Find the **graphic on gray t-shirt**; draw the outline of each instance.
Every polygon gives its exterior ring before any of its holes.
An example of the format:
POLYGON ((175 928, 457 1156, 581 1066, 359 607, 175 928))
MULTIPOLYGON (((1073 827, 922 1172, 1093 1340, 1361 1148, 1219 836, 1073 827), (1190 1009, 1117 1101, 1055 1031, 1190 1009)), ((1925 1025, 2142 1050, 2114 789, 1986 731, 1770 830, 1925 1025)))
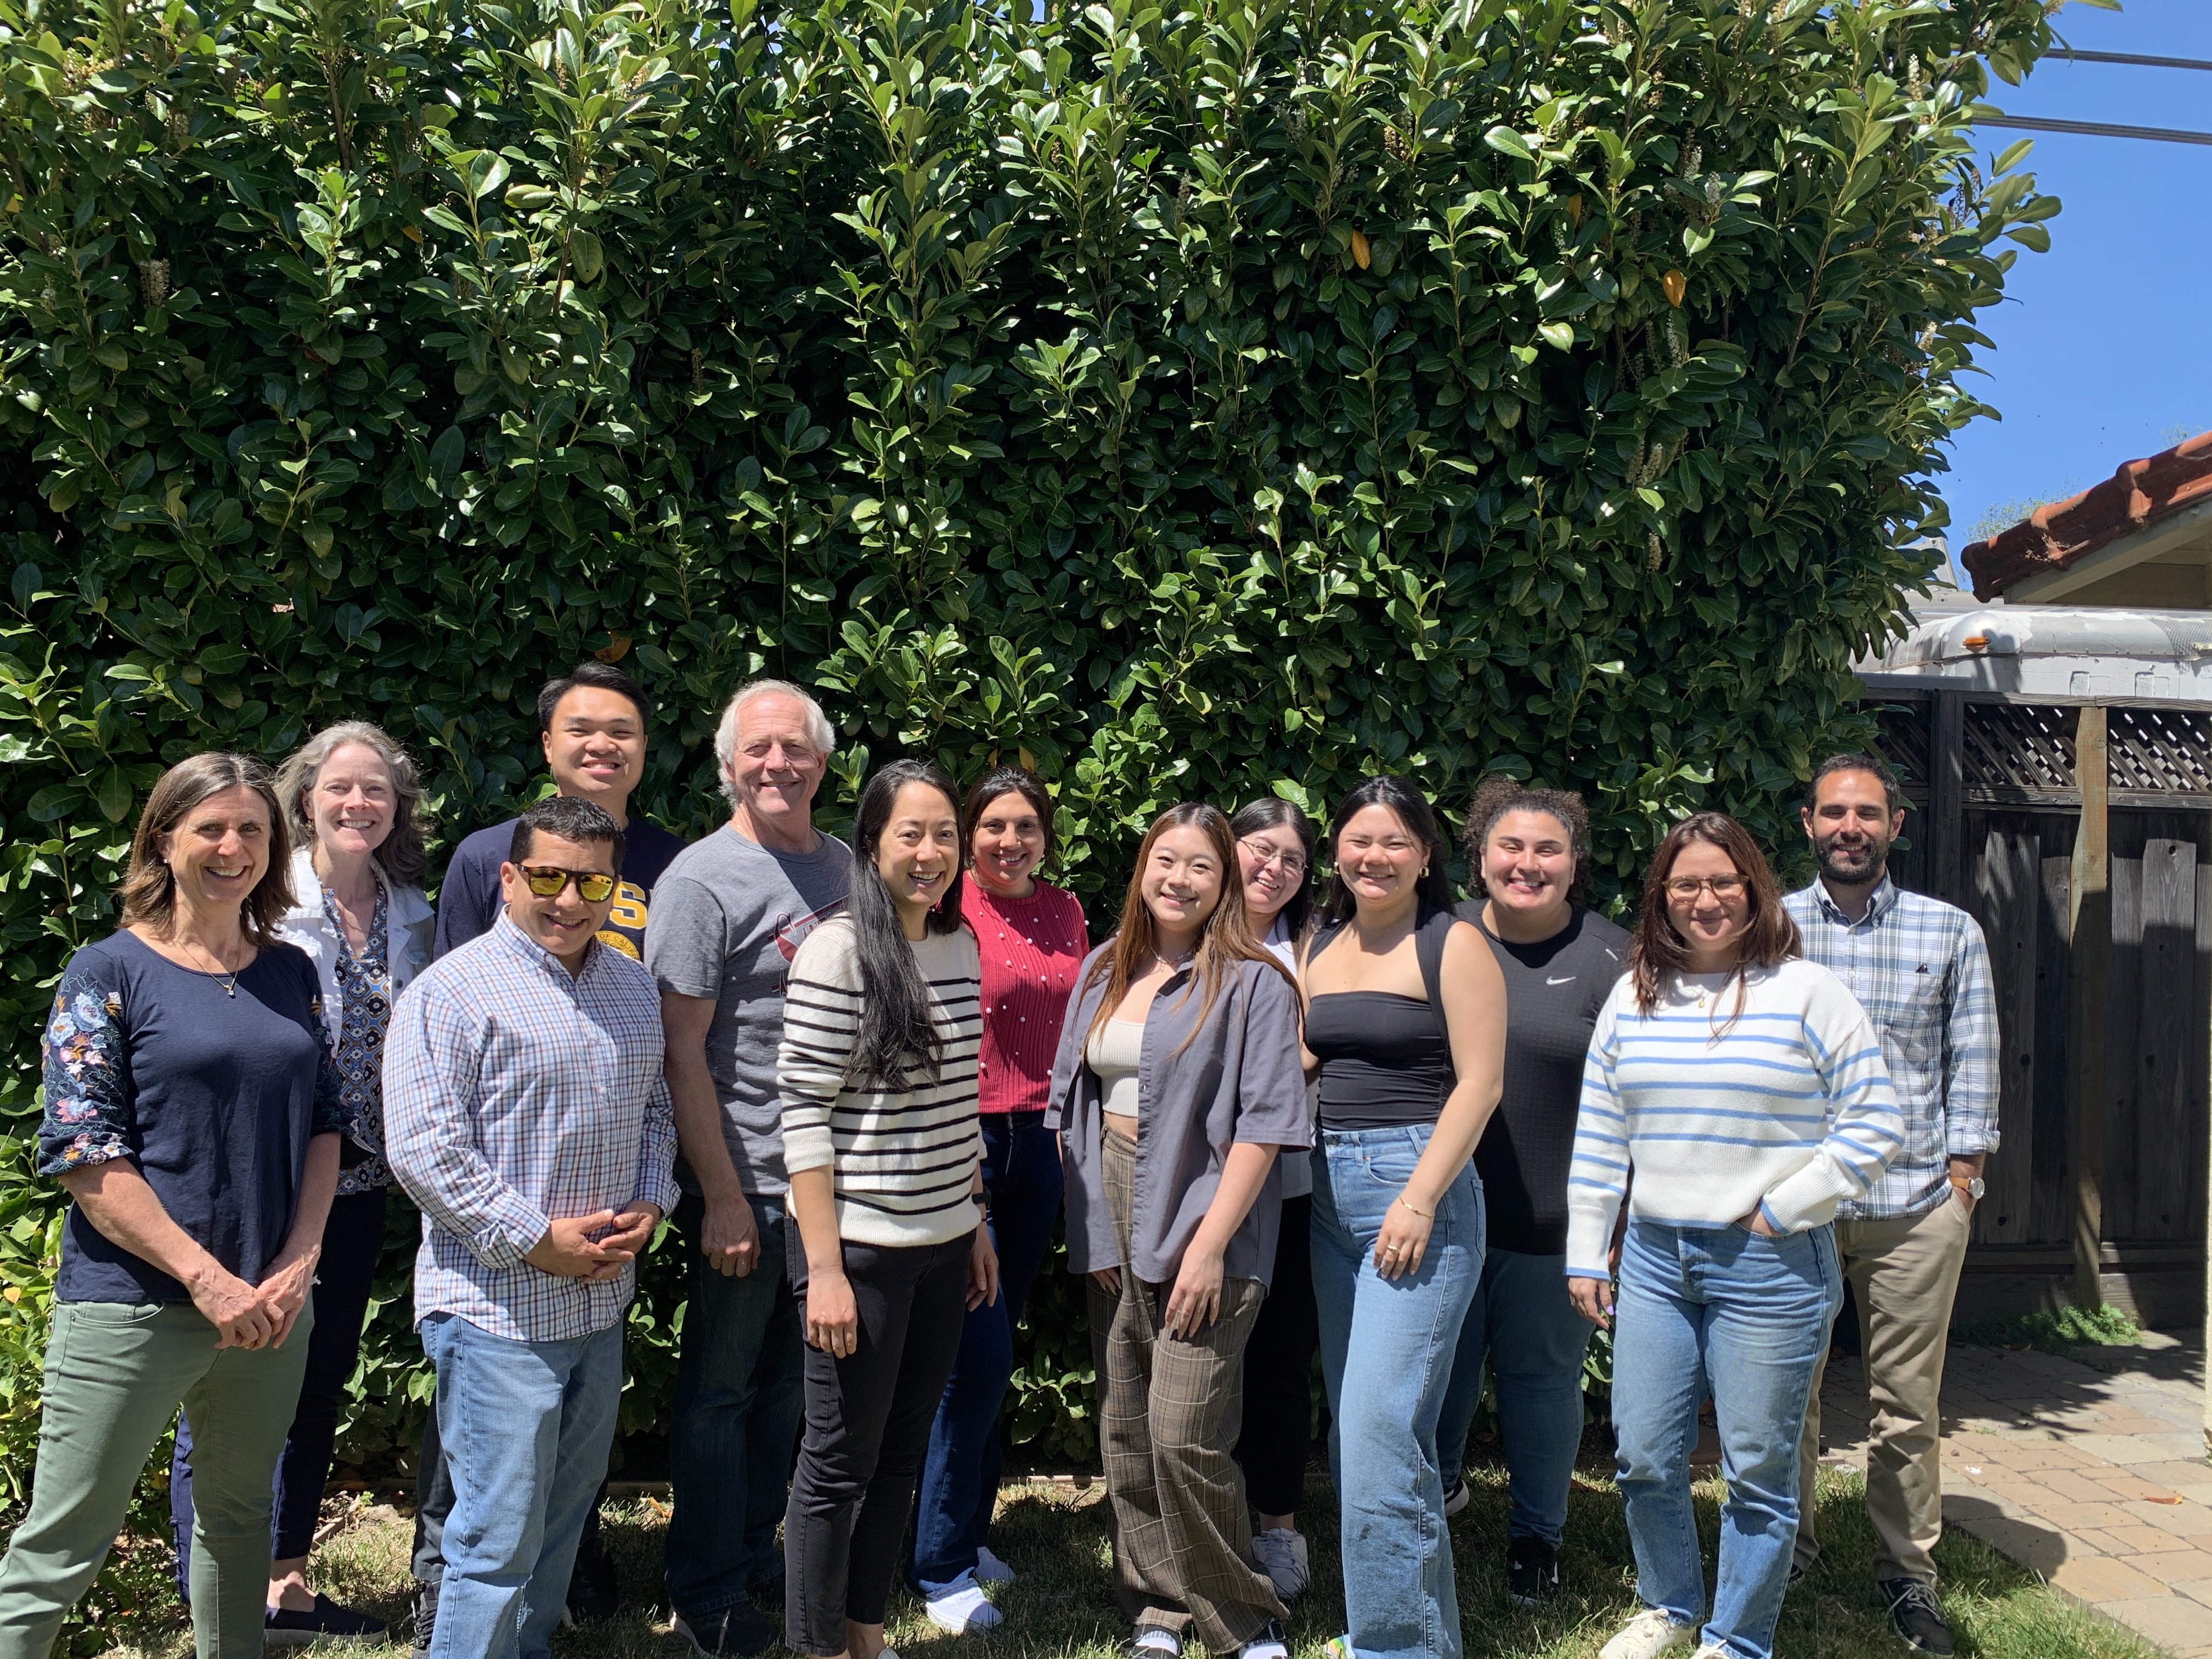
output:
MULTIPOLYGON (((788 969, 799 946, 817 924, 842 909, 848 892, 853 854, 843 842, 826 834, 815 851, 799 855, 763 848, 726 825, 678 854, 655 885, 645 961, 663 991, 717 1000, 705 1051, 722 1114, 725 1141, 744 1192, 756 1196, 781 1195, 787 1188, 775 1076, 788 969)), ((686 1192, 698 1192, 697 1182, 679 1158, 677 1174, 686 1192)))

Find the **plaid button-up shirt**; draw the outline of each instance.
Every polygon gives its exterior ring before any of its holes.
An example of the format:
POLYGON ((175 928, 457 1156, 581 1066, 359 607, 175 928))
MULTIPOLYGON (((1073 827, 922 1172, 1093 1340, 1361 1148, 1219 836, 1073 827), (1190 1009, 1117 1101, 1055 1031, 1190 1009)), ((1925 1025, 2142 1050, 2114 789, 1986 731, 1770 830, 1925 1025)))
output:
POLYGON ((422 1211, 422 1236, 416 1267, 416 1320, 449 1312, 500 1338, 525 1342, 565 1342, 604 1328, 620 1318, 635 1289, 635 1265, 617 1279, 593 1281, 548 1274, 523 1260, 555 1219, 648 1202, 667 1212, 678 1197, 672 1170, 676 1141, 656 985, 641 964, 595 940, 575 976, 501 915, 493 929, 434 963, 398 998, 383 1055, 386 1152, 397 1178, 422 1211))
POLYGON ((1853 992, 1875 1026, 1905 1119, 1905 1146, 1863 1199, 1839 1206, 1838 1218, 1897 1218, 1929 1212, 1949 1197, 1948 1158, 1995 1152, 1999 1145, 1999 1030, 1989 957, 1982 930, 1964 910, 1928 896, 1899 890, 1884 875, 1862 920, 1848 922, 1819 882, 1784 897, 1784 907, 1799 929, 1807 958, 1828 968, 1853 992))

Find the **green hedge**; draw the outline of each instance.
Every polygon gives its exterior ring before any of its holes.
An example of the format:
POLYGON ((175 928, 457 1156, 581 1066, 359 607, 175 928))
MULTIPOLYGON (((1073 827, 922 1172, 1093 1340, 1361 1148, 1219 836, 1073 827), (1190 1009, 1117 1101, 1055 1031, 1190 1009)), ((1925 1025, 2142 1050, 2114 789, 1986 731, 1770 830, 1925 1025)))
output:
MULTIPOLYGON (((1140 826, 1166 801, 1279 793, 1317 807, 1377 767, 1411 772, 1449 804, 1491 765, 1584 789, 1614 884, 1672 815, 1710 801, 1786 841, 1783 798, 1820 747, 1861 735, 1848 668, 1932 568, 1942 442, 1982 409, 1959 386, 2016 243, 2039 249, 2057 202, 1971 142, 1984 64, 2015 79, 2051 40, 2039 0, 1107 0, 1024 21, 968 4, 666 0, 0 0, 0 416, 9 598, 0 610, 0 1008, 13 1030, 0 1079, 13 1176, 0 1200, 15 1304, 3 1467, 22 1472, 53 1192, 25 1174, 40 1018, 66 951, 103 933, 136 800, 165 763, 216 744, 279 756, 325 720, 367 715, 415 749, 448 838, 511 810, 536 775, 532 690, 587 653, 637 672, 661 711, 643 805, 687 833, 718 817, 708 737, 732 686, 764 671, 814 683, 845 732, 832 794, 892 753, 930 751, 965 776, 994 757, 1028 757, 1057 785, 1068 881, 1103 915, 1140 826)), ((1086 1450, 1087 1355, 1071 1286, 1054 1282, 1034 1324, 1015 1421, 1055 1452, 1086 1450)), ((402 1430, 425 1381, 398 1304, 377 1316, 351 1443, 402 1430)), ((630 1426, 665 1400, 679 1289, 658 1261, 639 1305, 630 1426)))

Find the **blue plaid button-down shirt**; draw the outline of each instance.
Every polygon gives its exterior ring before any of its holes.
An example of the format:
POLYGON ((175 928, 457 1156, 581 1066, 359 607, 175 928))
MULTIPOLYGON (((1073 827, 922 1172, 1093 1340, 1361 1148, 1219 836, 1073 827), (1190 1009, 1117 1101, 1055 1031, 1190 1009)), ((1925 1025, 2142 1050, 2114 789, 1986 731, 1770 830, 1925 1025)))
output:
POLYGON ((423 1212, 416 1273, 416 1321, 449 1312, 500 1338, 525 1342, 571 1341, 619 1320, 635 1290, 635 1265, 618 1279, 592 1281, 548 1274, 522 1259, 544 1236, 551 1221, 648 1202, 667 1212, 678 1197, 672 1170, 677 1134, 665 1075, 659 992, 642 964, 595 941, 576 977, 501 915, 493 929, 432 964, 398 999, 383 1055, 386 1154, 397 1177, 423 1212))
POLYGON ((1832 970, 1855 994, 1876 1028, 1905 1120, 1905 1146, 1863 1199, 1839 1206, 1838 1218, 1887 1218, 1923 1214, 1950 1197, 1948 1158, 1996 1151, 1999 1142, 1999 1031, 1989 956, 1979 925, 1963 910, 1930 897, 1899 890, 1884 875, 1860 921, 1848 922, 1820 883, 1786 896, 1784 906, 1800 930, 1806 957, 1832 970))

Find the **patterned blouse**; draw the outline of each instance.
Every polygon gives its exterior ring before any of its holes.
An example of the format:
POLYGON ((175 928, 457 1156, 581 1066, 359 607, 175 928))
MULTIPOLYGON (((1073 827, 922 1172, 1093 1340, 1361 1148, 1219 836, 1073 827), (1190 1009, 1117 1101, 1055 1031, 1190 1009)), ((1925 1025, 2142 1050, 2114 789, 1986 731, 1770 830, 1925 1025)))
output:
POLYGON ((386 892, 378 882, 374 911, 362 951, 356 956, 331 892, 324 888, 321 902, 336 945, 335 975, 341 990, 341 1019, 334 1036, 334 1053, 349 1142, 345 1158, 357 1158, 356 1146, 369 1156, 341 1170, 337 1192, 339 1197, 387 1188, 394 1180, 385 1157, 380 1064, 394 999, 389 961, 386 892))

